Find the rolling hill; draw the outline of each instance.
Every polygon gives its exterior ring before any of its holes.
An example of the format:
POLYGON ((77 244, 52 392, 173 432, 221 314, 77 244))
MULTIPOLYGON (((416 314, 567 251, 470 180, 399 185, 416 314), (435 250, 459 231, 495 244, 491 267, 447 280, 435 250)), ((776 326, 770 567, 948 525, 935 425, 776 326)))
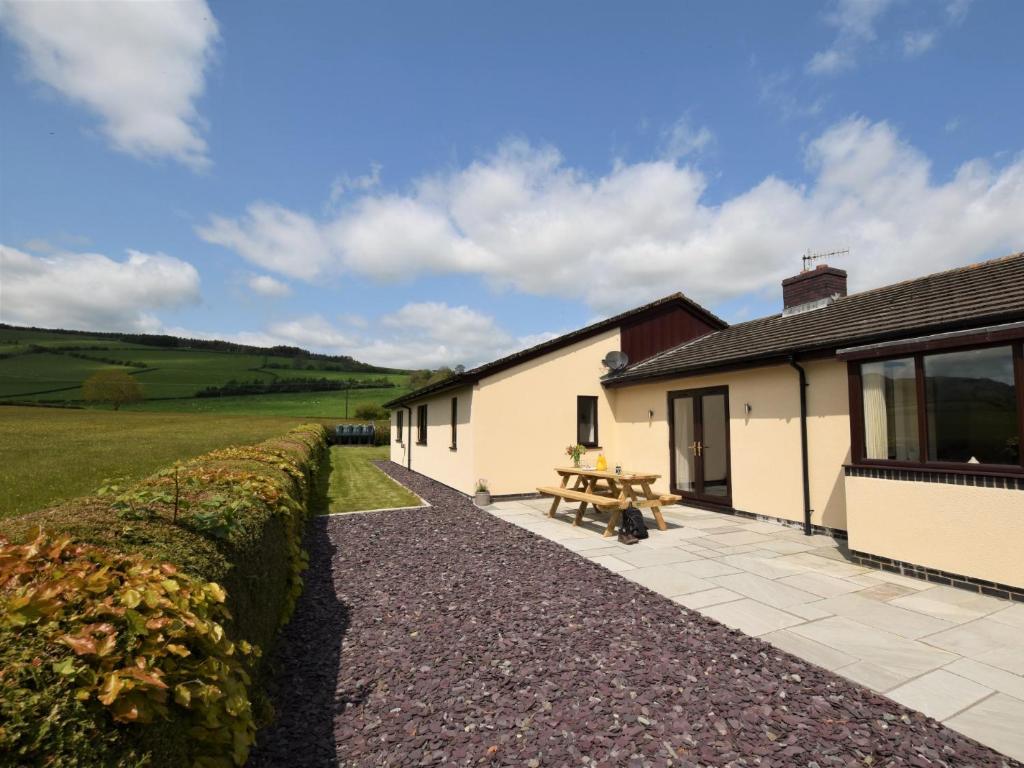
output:
POLYGON ((82 405, 81 383, 99 370, 114 369, 126 371, 141 383, 145 400, 131 407, 136 410, 267 414, 282 411, 290 415, 334 417, 342 415, 347 394, 350 411, 362 403, 383 403, 407 389, 410 375, 406 371, 372 366, 349 357, 317 354, 295 347, 262 348, 220 341, 187 339, 162 335, 99 333, 29 328, 0 325, 0 402, 82 405))

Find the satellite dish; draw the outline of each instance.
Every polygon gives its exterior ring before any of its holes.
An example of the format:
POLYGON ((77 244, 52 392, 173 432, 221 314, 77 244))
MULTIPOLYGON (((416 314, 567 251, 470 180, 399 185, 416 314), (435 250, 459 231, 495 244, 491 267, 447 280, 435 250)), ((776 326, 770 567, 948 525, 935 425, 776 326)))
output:
POLYGON ((621 370, 627 366, 629 362, 628 356, 623 352, 615 350, 606 354, 602 362, 608 368, 613 372, 621 370))

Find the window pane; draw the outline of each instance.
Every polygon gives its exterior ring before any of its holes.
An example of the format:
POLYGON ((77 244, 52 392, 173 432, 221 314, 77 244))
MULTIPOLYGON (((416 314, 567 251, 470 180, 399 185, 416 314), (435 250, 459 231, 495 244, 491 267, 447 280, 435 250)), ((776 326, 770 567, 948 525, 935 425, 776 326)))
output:
POLYGON ((929 458, 936 461, 1001 464, 1018 464, 1020 460, 1020 440, 1012 352, 1009 346, 930 355, 924 358, 928 424, 929 458))
POLYGON ((577 435, 577 442, 584 445, 596 445, 597 441, 597 397, 579 396, 577 403, 578 418, 577 435))
POLYGON ((863 397, 865 458, 872 459, 914 461, 921 460, 918 436, 917 403, 914 359, 910 358, 889 361, 866 363, 861 366, 863 397))
POLYGON ((675 467, 674 488, 689 493, 696 492, 696 451, 695 442, 696 438, 694 414, 694 401, 692 397, 678 397, 673 400, 673 412, 675 459, 675 467))

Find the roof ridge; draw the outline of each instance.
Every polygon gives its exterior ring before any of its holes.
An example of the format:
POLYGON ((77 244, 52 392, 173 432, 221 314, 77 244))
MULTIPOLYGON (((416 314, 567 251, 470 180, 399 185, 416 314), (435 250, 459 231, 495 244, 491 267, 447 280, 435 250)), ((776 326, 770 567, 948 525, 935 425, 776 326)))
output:
POLYGON ((908 284, 921 282, 959 272, 967 272, 1004 261, 1010 261, 1014 259, 1024 257, 1024 251, 1019 251, 1010 254, 954 267, 906 279, 839 297, 836 301, 845 301, 852 298, 894 289, 908 284))
POLYGON ((427 385, 387 402, 385 406, 390 407, 427 394, 452 388, 459 385, 477 381, 481 378, 537 356, 549 353, 597 334, 618 327, 642 313, 679 302, 691 313, 701 315, 724 327, 728 327, 728 323, 678 290, 652 301, 601 319, 582 327, 489 361, 435 383, 427 385))
POLYGON ((605 381, 612 386, 644 380, 652 376, 678 375, 716 366, 742 364, 796 352, 818 350, 841 343, 867 343, 861 340, 893 338, 911 331, 943 329, 953 330, 983 322, 1024 319, 1024 250, 1012 254, 959 266, 842 297, 817 310, 785 317, 775 314, 738 323, 668 349, 605 381))

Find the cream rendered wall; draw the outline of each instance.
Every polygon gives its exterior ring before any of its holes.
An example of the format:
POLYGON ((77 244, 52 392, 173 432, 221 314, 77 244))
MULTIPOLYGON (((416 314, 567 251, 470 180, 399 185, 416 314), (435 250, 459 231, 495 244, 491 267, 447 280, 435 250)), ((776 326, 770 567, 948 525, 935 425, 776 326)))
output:
MULTIPOLYGON (((610 390, 616 418, 616 431, 607 454, 610 463, 621 462, 626 469, 655 471, 663 476, 656 487, 667 491, 670 483, 669 435, 667 394, 671 391, 720 386, 728 386, 731 453, 732 505, 735 509, 797 521, 803 520, 798 374, 787 365, 780 365, 661 381, 610 390), (746 403, 751 404, 751 413, 744 413, 746 403)), ((830 359, 803 364, 808 375, 808 436, 812 523, 835 528, 846 528, 845 503, 842 465, 848 460, 850 444, 846 366, 830 359)))
POLYGON ((469 386, 409 403, 411 414, 403 408, 405 422, 401 442, 395 442, 397 410, 392 413, 392 425, 391 460, 407 467, 408 453, 411 449, 412 461, 411 468, 440 482, 465 493, 474 493, 476 478, 474 472, 474 431, 473 410, 474 390, 469 386), (418 434, 416 426, 417 407, 425 402, 428 406, 427 429, 427 445, 416 444, 418 434), (451 450, 451 397, 458 397, 457 424, 457 450, 451 450), (411 447, 409 427, 410 417, 412 421, 411 447))
POLYGON ((806 369, 809 386, 807 390, 809 469, 812 520, 814 524, 835 529, 848 529, 847 509, 843 465, 851 461, 851 446, 849 404, 849 386, 846 362, 831 360, 820 360, 801 364, 806 369))
POLYGON ((850 476, 845 479, 849 521, 849 544, 851 549, 1024 589, 1024 558, 1020 555, 1024 544, 1024 493, 1018 490, 890 480, 850 476))
MULTIPOLYGON (((576 438, 576 399, 578 395, 598 396, 598 439, 607 453, 616 428, 608 397, 599 379, 608 371, 600 362, 609 351, 621 349, 619 329, 613 329, 481 380, 474 398, 474 414, 476 453, 476 477, 487 479, 493 495, 535 493, 537 486, 556 484, 559 479, 553 468, 571 463, 564 450, 576 438)), ((584 461, 594 462, 599 451, 591 450, 584 461)))

